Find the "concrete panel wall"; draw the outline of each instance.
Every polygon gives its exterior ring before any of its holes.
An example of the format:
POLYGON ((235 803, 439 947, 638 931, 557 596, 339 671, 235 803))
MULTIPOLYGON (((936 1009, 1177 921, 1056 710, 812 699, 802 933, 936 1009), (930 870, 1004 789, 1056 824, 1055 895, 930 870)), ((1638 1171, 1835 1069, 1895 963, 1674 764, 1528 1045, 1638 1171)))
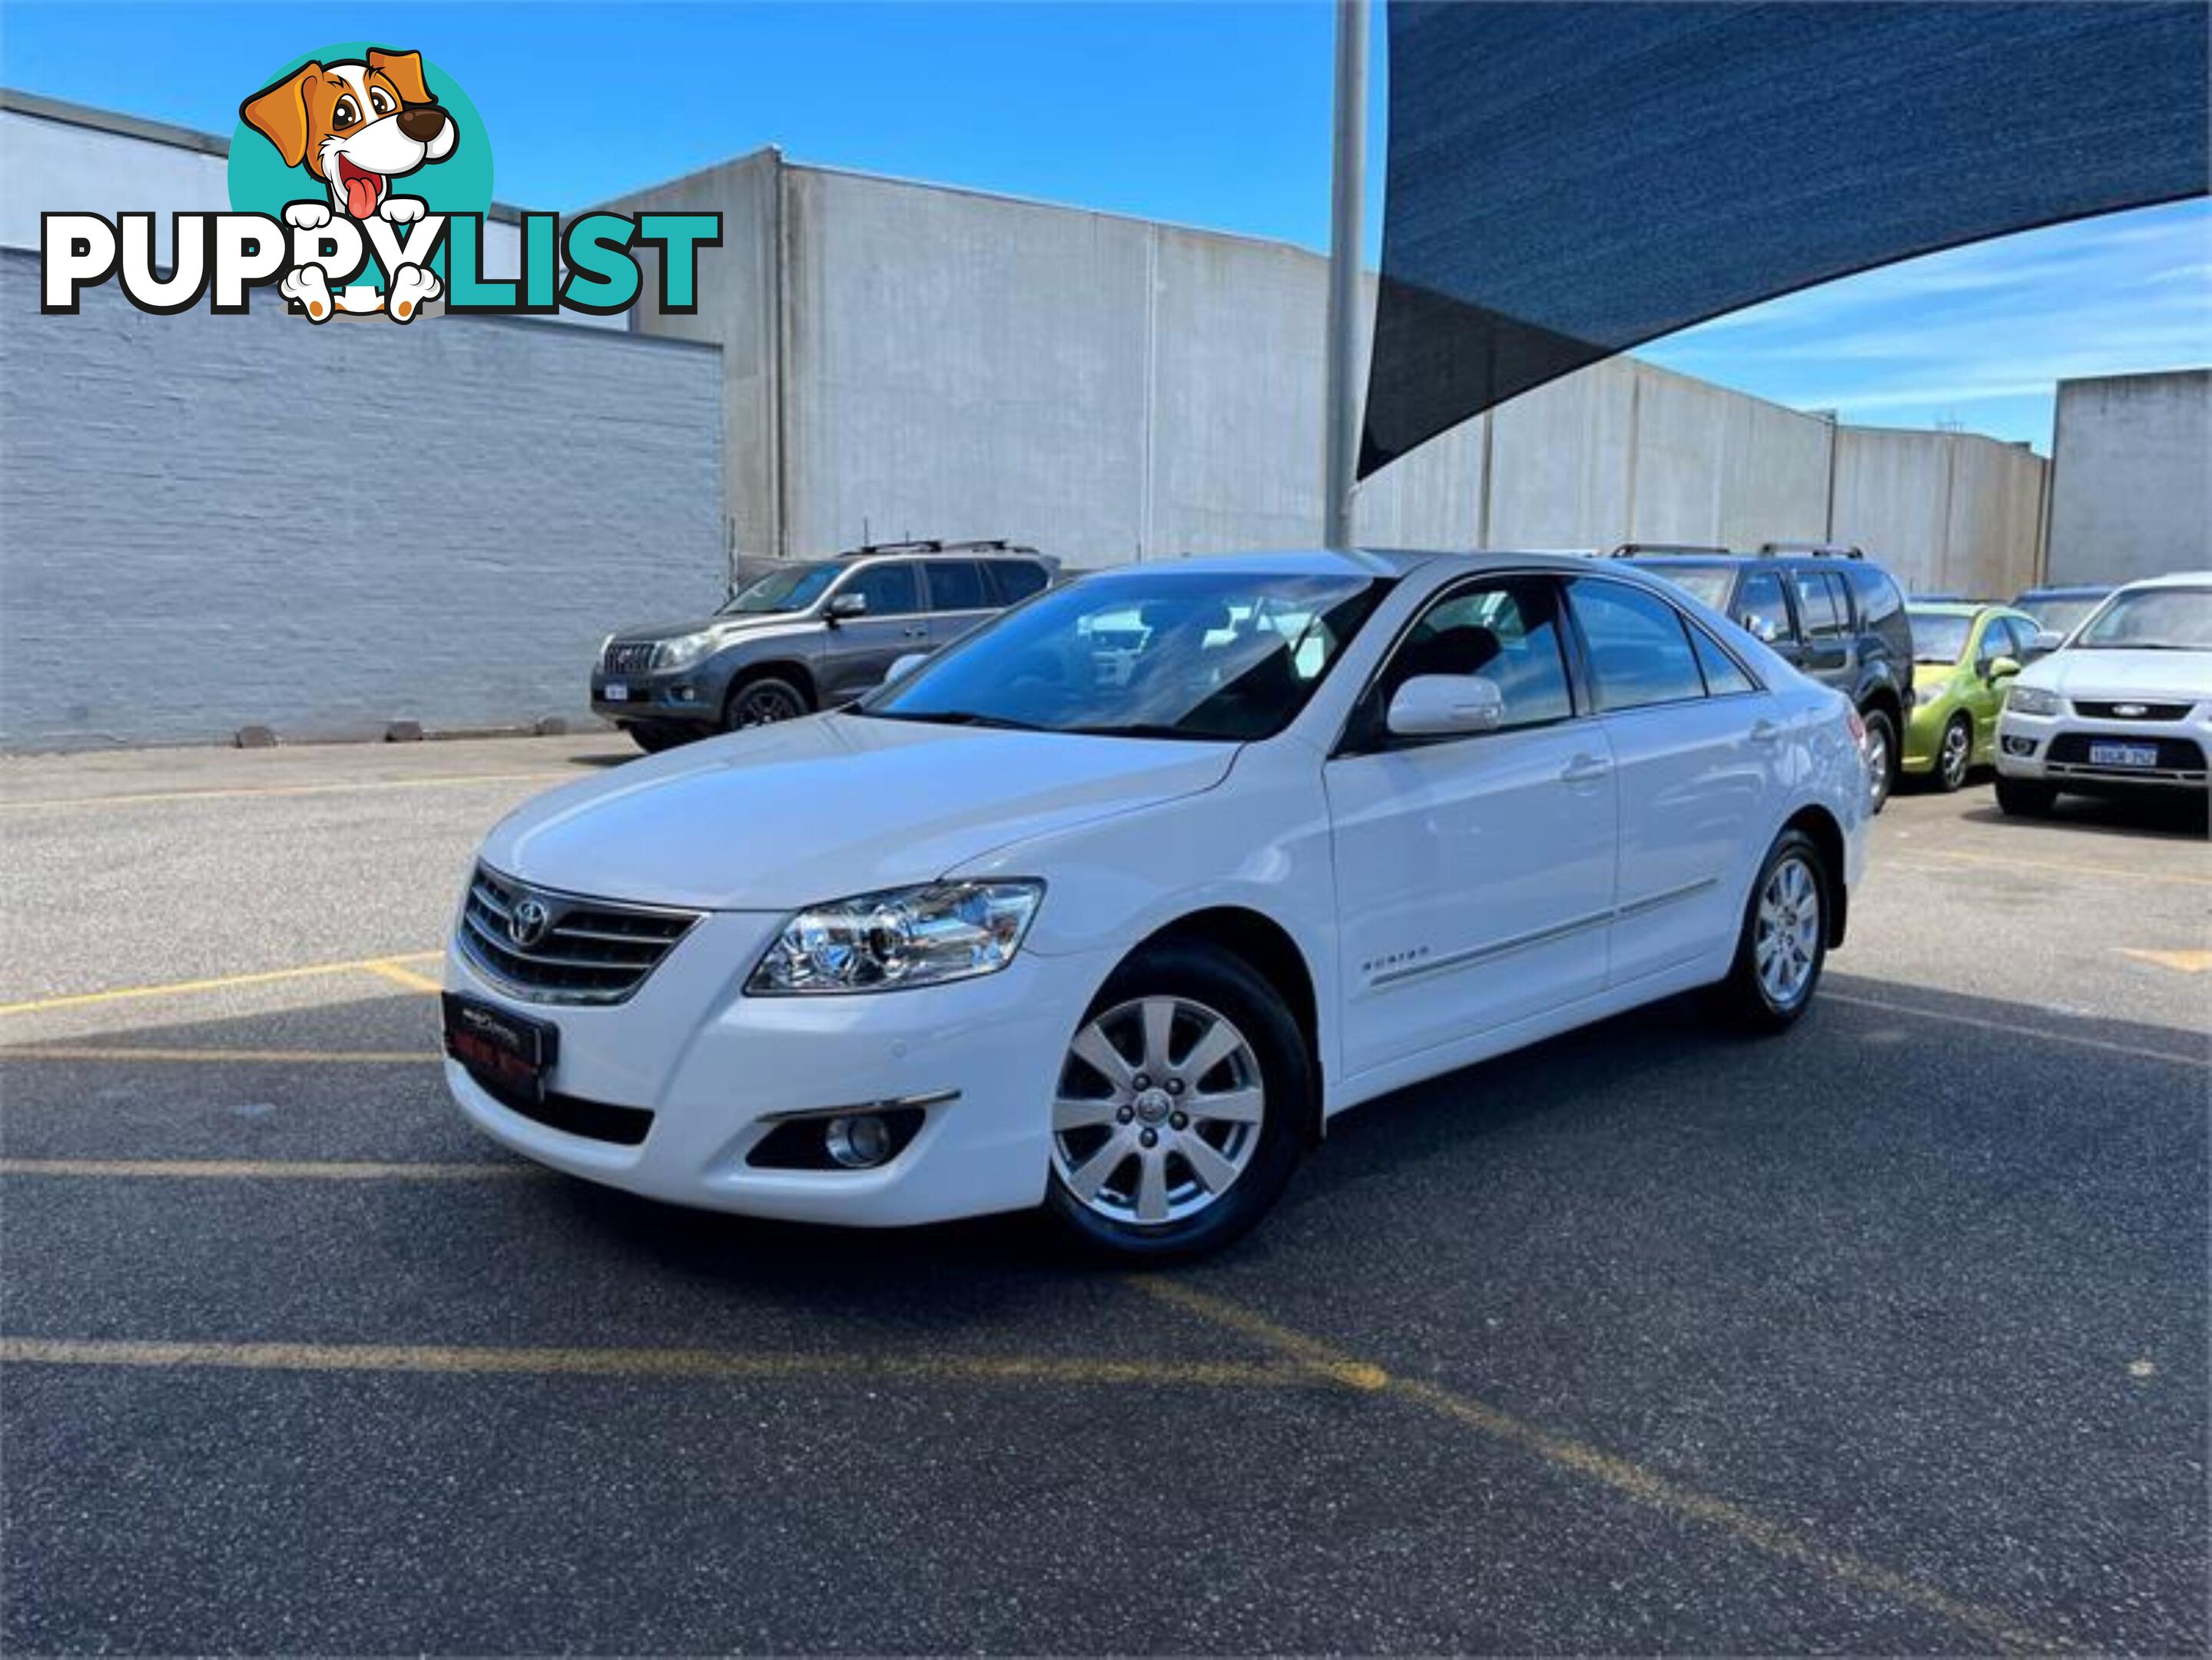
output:
POLYGON ((2066 381, 2059 386, 2050 508, 2049 570, 2051 581, 2121 581, 2174 570, 2212 569, 2212 368, 2182 372, 2066 381))
POLYGON ((34 256, 0 251, 0 745, 13 749, 209 740, 260 721, 289 737, 368 734, 395 717, 452 726, 582 714, 587 666, 604 632, 641 615, 694 612, 720 592, 720 368, 714 349, 542 323, 439 317, 404 328, 378 322, 313 327, 269 306, 244 317, 145 316, 109 289, 88 294, 79 317, 39 316, 34 256))
POLYGON ((1943 552, 1949 535, 1950 450, 1941 435, 1843 427, 1837 433, 1832 534, 1837 540, 1860 544, 1883 562, 1909 592, 1936 592, 1949 587, 1943 552))
POLYGON ((2039 581, 2044 483, 2049 464, 2027 449, 1972 434, 1937 435, 1945 441, 1952 460, 1949 504, 1941 569, 1942 589, 2005 599, 2039 581))

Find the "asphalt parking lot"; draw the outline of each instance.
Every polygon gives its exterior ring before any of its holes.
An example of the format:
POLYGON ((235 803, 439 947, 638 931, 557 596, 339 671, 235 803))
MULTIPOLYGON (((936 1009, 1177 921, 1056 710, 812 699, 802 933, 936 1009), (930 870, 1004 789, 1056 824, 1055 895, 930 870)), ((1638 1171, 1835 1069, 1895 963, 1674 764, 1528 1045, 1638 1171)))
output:
POLYGON ((155 754, 0 762, 0 1649, 28 1651, 2203 1651, 2207 1644, 2208 1088, 2212 1073, 2212 860, 2201 818, 2072 804, 2050 824, 2001 819, 1987 790, 1898 799, 1877 825, 1871 873, 1814 1014, 1779 1041, 1726 1037, 1678 1001, 1404 1092, 1343 1119, 1269 1224, 1228 1257, 1141 1279, 1075 1268, 1005 1219, 912 1234, 848 1235, 667 1211, 534 1171, 474 1136, 447 1106, 434 1061, 436 952, 477 836, 509 805, 629 751, 611 738, 155 754))

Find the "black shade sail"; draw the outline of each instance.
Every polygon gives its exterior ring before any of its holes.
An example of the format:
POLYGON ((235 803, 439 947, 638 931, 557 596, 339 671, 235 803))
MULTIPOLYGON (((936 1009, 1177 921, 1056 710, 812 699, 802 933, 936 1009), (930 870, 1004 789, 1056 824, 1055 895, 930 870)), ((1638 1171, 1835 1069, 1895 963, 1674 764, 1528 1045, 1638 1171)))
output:
POLYGON ((1382 266, 1359 474, 1363 477, 1480 411, 1599 359, 1717 314, 1868 267, 1990 235, 2208 191, 2208 7, 2202 3, 2068 3, 2068 0, 1739 3, 1470 3, 1390 0, 1389 169, 1382 266))

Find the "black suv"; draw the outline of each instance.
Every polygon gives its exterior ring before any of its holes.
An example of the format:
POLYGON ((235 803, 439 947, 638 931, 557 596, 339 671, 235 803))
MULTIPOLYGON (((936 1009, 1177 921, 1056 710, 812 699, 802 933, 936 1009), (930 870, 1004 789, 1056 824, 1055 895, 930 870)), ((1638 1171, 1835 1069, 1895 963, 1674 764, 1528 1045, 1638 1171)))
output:
POLYGON ((714 732, 770 723, 848 702, 880 684, 893 664, 908 654, 931 652, 1052 583, 1059 563, 1033 549, 1001 541, 871 544, 826 560, 784 563, 743 586, 713 615, 689 622, 625 628, 606 637, 591 675, 592 708, 651 751, 714 732))
POLYGON ((1768 543, 1755 555, 1723 549, 1627 544, 1613 555, 1670 580, 1742 627, 1806 674, 1851 697, 1865 724, 1873 808, 1879 812, 1896 783, 1906 711, 1912 707, 1913 649, 1903 593, 1889 574, 1853 545, 1768 543))

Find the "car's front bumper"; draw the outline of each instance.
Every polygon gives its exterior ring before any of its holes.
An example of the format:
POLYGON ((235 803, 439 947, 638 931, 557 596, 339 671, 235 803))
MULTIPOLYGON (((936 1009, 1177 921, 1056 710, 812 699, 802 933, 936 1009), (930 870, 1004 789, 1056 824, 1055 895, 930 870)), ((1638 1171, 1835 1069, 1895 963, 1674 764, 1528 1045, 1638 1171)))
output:
POLYGON ((488 980, 457 950, 447 951, 446 987, 559 1028, 558 1056, 548 1086, 563 1097, 651 1111, 643 1141, 630 1146, 557 1129, 501 1102, 449 1060, 447 1081, 463 1111, 484 1133, 531 1158, 574 1175, 663 1201, 765 1217, 861 1225, 900 1225, 1026 1207, 1042 1201, 1048 1169, 1050 1106, 1068 1042, 1104 968, 1087 958, 1021 953, 1000 973, 937 987, 849 996, 752 998, 739 988, 783 918, 758 913, 712 913, 693 929, 625 1003, 573 1006, 522 1000, 488 980), (763 1169, 747 1156, 788 1115, 919 1100, 927 1105, 921 1129, 888 1164, 861 1171, 763 1169))
POLYGON ((1932 702, 1916 705, 1909 714, 1901 745, 1899 766, 1904 772, 1917 775, 1934 772, 1938 760, 1943 731, 1954 714, 1963 707, 1957 696, 1945 696, 1932 702))
POLYGON ((2051 715, 2027 714, 2008 706, 2000 714, 1996 761, 2002 777, 2048 783, 2058 788, 2088 793, 2154 788, 2207 790, 2207 756, 2212 754, 2212 702, 2197 702, 2183 720, 2123 721, 2083 716, 2071 698, 2062 700, 2060 712, 2051 715), (2092 746, 2117 744, 2155 750, 2154 765, 2124 765, 2096 759, 2092 746))
POLYGON ((610 676, 595 669, 590 678, 590 702, 592 711, 604 719, 623 725, 644 722, 718 724, 720 714, 720 689, 702 663, 686 671, 610 676), (608 696, 611 681, 625 694, 618 698, 608 696))

